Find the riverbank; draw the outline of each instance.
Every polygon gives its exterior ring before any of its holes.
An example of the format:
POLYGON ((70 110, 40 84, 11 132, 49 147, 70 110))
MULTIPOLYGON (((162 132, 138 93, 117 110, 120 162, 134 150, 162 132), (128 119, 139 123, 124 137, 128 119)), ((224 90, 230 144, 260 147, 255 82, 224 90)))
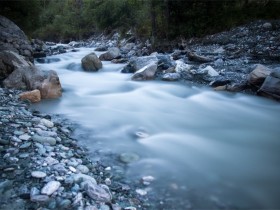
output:
POLYGON ((75 125, 59 116, 53 116, 40 113, 37 111, 31 111, 28 107, 28 103, 24 102, 18 100, 19 91, 4 89, 0 89, 0 111, 1 115, 0 124, 0 148, 1 152, 0 161, 1 176, 0 179, 0 192, 1 196, 0 209, 70 209, 84 209, 88 210, 93 209, 126 209, 130 210, 137 209, 147 209, 150 203, 140 194, 146 191, 140 189, 154 180, 152 177, 144 177, 143 180, 137 180, 132 184, 127 183, 124 176, 127 160, 123 156, 124 162, 118 161, 120 157, 110 156, 108 162, 102 162, 103 156, 98 157, 99 161, 92 162, 93 156, 89 157, 87 149, 81 146, 77 140, 72 138, 71 134, 75 125))

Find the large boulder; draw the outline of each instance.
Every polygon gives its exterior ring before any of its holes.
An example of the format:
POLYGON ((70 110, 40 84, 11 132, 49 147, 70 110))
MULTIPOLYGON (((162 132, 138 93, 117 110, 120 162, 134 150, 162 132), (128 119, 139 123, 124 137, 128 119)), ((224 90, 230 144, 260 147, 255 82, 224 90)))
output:
POLYGON ((280 100, 280 69, 274 69, 269 76, 267 76, 265 80, 259 90, 258 89, 258 94, 263 96, 275 99, 280 100))
POLYGON ((95 53, 91 53, 82 58, 82 68, 86 71, 97 71, 102 68, 102 63, 95 53))
POLYGON ((158 58, 155 56, 143 56, 141 57, 137 57, 130 60, 129 64, 125 67, 124 68, 121 72, 124 73, 133 73, 139 70, 148 65, 153 63, 158 62, 158 58))
POLYGON ((23 56, 28 60, 33 62, 33 50, 30 42, 25 34, 18 26, 8 19, 0 15, 0 51, 6 50, 15 52, 23 56))
POLYGON ((24 58, 13 51, 3 51, 1 52, 0 53, 0 80, 3 80, 9 76, 16 68, 23 67, 29 67, 33 65, 31 63, 26 61, 24 58))
POLYGON ((137 81, 149 80, 154 79, 156 71, 157 71, 157 61, 155 62, 153 62, 137 71, 138 72, 135 72, 131 79, 137 81))
POLYGON ((259 86, 257 87, 261 86, 267 76, 269 76, 271 72, 271 69, 268 68, 263 65, 259 64, 257 64, 253 71, 249 74, 248 79, 249 84, 253 85, 254 86, 259 86))
POLYGON ((39 70, 34 66, 24 66, 16 69, 5 79, 3 83, 4 87, 25 90, 33 90, 37 89, 40 90, 41 97, 42 99, 53 98, 57 98, 61 96, 62 94, 62 90, 60 82, 58 76, 56 72, 52 70, 50 71, 43 71, 39 70))
POLYGON ((110 61, 114 59, 119 58, 121 55, 119 48, 115 47, 111 47, 113 48, 109 48, 107 52, 100 55, 99 58, 100 60, 105 61, 110 61))

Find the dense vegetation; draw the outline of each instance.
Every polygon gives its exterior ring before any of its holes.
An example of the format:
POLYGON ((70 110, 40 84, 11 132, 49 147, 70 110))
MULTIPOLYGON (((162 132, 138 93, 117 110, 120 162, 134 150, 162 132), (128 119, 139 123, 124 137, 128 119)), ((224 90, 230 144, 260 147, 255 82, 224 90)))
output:
POLYGON ((17 0, 15 1, 1 1, 0 14, 12 19, 26 31, 31 36, 36 36, 42 39, 49 40, 64 40, 66 41, 85 38, 97 32, 103 31, 107 33, 117 30, 124 34, 130 30, 139 37, 152 37, 158 39, 173 39, 179 37, 183 37, 187 38, 217 32, 254 19, 269 19, 280 18, 280 2, 272 0, 241 0, 219 1, 185 0, 80 0, 17 0))

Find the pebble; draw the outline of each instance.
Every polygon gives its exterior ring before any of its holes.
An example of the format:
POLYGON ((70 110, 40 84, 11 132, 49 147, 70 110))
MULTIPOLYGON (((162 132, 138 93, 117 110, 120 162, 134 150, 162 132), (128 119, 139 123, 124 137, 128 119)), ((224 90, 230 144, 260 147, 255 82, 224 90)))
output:
POLYGON ((35 135, 32 137, 33 141, 38 142, 43 144, 46 143, 52 145, 56 145, 56 139, 52 137, 47 137, 36 135, 35 135))
POLYGON ((47 202, 49 200, 49 196, 45 195, 35 195, 31 197, 31 201, 34 202, 47 202))
POLYGON ((42 188, 41 193, 43 194, 50 195, 54 193, 54 192, 58 190, 58 189, 61 185, 61 183, 57 181, 51 181, 49 182, 42 188))
POLYGON ((49 120, 43 118, 43 119, 40 120, 41 123, 48 128, 50 128, 54 127, 54 123, 49 120))
POLYGON ((27 134, 22 134, 24 135, 20 135, 19 138, 20 139, 26 141, 30 139, 31 137, 31 136, 27 134))
POLYGON ((22 149, 25 149, 30 147, 31 146, 31 142, 27 142, 23 144, 18 148, 22 149))
POLYGON ((31 176, 35 178, 42 178, 46 177, 46 173, 41 171, 33 171, 32 173, 31 171, 31 176))
POLYGON ((136 193, 137 193, 142 196, 147 195, 147 191, 142 189, 136 189, 136 193))
POLYGON ((87 174, 89 171, 88 167, 84 165, 78 165, 76 169, 82 173, 85 174, 87 174))
POLYGON ((88 196, 96 201, 105 202, 111 202, 112 196, 110 192, 108 187, 105 185, 100 185, 94 184, 90 182, 88 182, 85 186, 85 190, 88 196))
POLYGON ((74 174, 73 177, 74 182, 78 183, 87 181, 88 182, 89 182, 95 185, 97 184, 96 180, 92 177, 88 175, 79 173, 80 174, 74 174))

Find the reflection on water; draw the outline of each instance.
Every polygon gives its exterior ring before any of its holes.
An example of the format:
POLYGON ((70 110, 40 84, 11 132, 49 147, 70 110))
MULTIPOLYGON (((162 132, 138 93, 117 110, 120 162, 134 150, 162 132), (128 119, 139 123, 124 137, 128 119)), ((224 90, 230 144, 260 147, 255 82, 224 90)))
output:
POLYGON ((170 189, 170 195, 175 190, 174 195, 179 200, 190 199, 191 190, 195 190, 201 197, 197 203, 195 198, 192 202, 196 208, 211 208, 211 202, 217 202, 242 208, 280 208, 280 203, 278 199, 280 182, 280 128, 280 107, 278 103, 261 98, 238 94, 217 93, 210 90, 197 88, 176 83, 152 81, 146 82, 134 82, 130 80, 131 75, 118 73, 123 65, 104 62, 104 67, 97 73, 82 72, 80 64, 81 58, 92 51, 91 49, 82 49, 78 51, 52 57, 60 58, 60 62, 41 64, 36 64, 43 69, 53 69, 57 71, 60 77, 64 91, 63 97, 58 100, 44 101, 34 107, 45 112, 64 114, 92 131, 91 137, 87 139, 80 139, 92 149, 106 148, 118 153, 130 151, 141 155, 141 160, 129 166, 128 177, 140 177, 144 175, 152 175, 156 177, 159 188, 165 188, 170 189), (149 134, 147 138, 137 139, 134 133, 141 130, 149 134), (100 144, 92 144, 96 140, 100 144))

